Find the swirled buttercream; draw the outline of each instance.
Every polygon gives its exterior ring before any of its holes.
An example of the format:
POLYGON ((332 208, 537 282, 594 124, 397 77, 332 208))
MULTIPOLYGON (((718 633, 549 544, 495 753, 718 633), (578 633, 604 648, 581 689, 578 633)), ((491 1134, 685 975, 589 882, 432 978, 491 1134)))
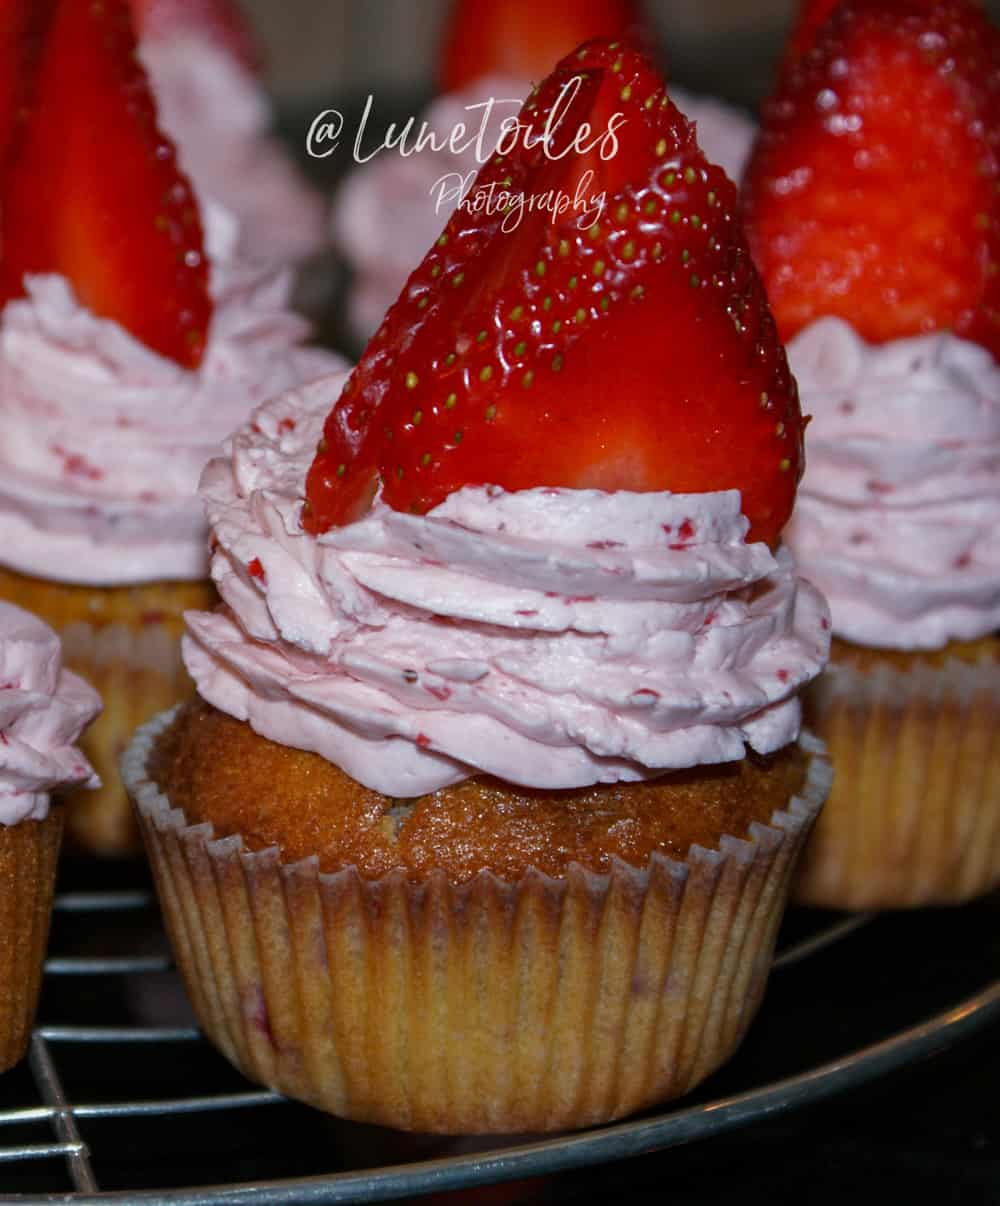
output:
POLYGON ((4 534, 0 562, 20 571, 67 582, 110 584, 205 577, 207 570, 206 529, 195 489, 203 466, 255 406, 274 394, 342 366, 337 356, 301 346, 308 326, 287 308, 288 278, 281 272, 252 267, 235 257, 237 227, 225 212, 209 209, 207 234, 215 307, 205 359, 194 373, 151 351, 114 322, 97 318, 78 304, 67 281, 55 275, 29 278, 26 299, 7 304, 0 321, 0 520, 4 534))
POLYGON ((807 433, 807 469, 787 537, 805 576, 825 593, 831 605, 835 633, 851 641, 882 648, 939 648, 952 639, 974 639, 1000 627, 1000 367, 984 348, 942 332, 870 346, 844 321, 830 317, 813 323, 792 341, 787 352, 800 386, 803 410, 814 417, 807 433))
POLYGON ((201 486, 215 542, 212 573, 225 605, 215 613, 189 613, 184 658, 204 698, 275 742, 319 753, 364 784, 392 796, 411 797, 484 772, 521 784, 550 788, 649 778, 666 770, 741 758, 746 744, 768 753, 796 739, 800 720, 796 690, 819 672, 827 656, 829 619, 819 593, 797 579, 789 556, 746 541, 738 491, 683 495, 537 489, 510 494, 491 487, 465 487, 424 517, 395 512, 379 501, 363 520, 314 538, 299 523, 304 482, 326 415, 344 380, 336 376, 270 402, 232 440, 231 454, 208 465, 201 486))
POLYGON ((81 679, 63 668, 60 644, 53 631, 40 620, 13 605, 0 600, 0 824, 10 826, 25 820, 41 820, 48 814, 50 793, 57 788, 82 784, 98 786, 95 773, 75 745, 83 730, 98 715, 101 705, 97 693, 81 679))

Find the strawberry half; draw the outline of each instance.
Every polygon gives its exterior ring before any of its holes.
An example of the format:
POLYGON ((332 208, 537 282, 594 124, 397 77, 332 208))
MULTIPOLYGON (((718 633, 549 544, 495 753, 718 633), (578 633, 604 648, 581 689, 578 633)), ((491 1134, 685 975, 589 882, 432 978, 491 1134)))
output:
POLYGON ((23 124, 10 151, 10 169, 2 195, 2 257, 0 261, 0 303, 23 295, 25 274, 58 273, 69 279, 81 304, 99 316, 115 320, 151 348, 191 369, 201 363, 212 313, 199 209, 188 182, 177 165, 174 146, 157 128, 155 104, 136 54, 127 0, 56 0, 39 66, 32 111, 23 124))
POLYGON ((254 74, 258 73, 262 65, 262 55, 252 29, 241 9, 233 0, 130 0, 136 32, 141 40, 168 41, 180 35, 192 34, 204 38, 226 52, 254 74))
POLYGON ((567 53, 589 39, 629 37, 633 42, 642 30, 639 10, 635 0, 576 0, 572 3, 540 5, 536 0, 455 0, 442 54, 439 83, 442 91, 456 91, 487 75, 501 75, 528 81, 542 80, 567 53))
POLYGON ((520 120, 538 134, 551 121, 555 132, 548 150, 525 139, 491 160, 369 345, 332 412, 308 480, 303 522, 313 533, 350 522, 366 512, 378 487, 391 507, 424 513, 464 484, 493 484, 512 490, 541 486, 691 492, 740 488, 754 538, 774 541, 789 516, 802 463, 802 424, 796 390, 736 213, 737 192, 722 170, 708 163, 696 144, 693 127, 667 99, 664 81, 642 55, 605 41, 589 44, 563 61, 523 108, 520 120), (616 114, 624 115, 615 155, 565 153, 585 122, 602 135, 616 114), (578 189, 584 198, 607 194, 601 218, 571 208, 554 222, 538 203, 559 193, 573 199, 578 189), (519 223, 499 205, 502 194, 536 199, 519 223), (498 205, 474 213, 476 198, 493 195, 498 205))
POLYGON ((844 0, 819 32, 814 48, 784 72, 776 96, 764 107, 762 131, 747 174, 746 212, 751 240, 783 338, 788 339, 816 318, 830 314, 846 319, 872 343, 946 328, 984 345, 1000 358, 1000 35, 970 0, 844 0))

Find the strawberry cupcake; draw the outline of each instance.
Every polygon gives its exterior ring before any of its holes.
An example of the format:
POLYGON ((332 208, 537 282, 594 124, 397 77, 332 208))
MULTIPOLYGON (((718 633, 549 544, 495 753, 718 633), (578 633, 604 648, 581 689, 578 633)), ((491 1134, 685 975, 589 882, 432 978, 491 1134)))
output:
POLYGON ((805 859, 797 894, 809 903, 850 909, 961 902, 1000 884, 1000 572, 1000 97, 1000 36, 977 6, 965 0, 846 2, 821 23, 831 5, 808 9, 776 96, 768 103, 748 179, 747 206, 752 244, 812 422, 809 432, 809 466, 787 538, 805 574, 830 600, 835 634, 831 671, 808 695, 814 725, 829 743, 837 774, 833 794, 805 859))
POLYGON ((480 196, 510 189, 508 204, 458 211, 417 270, 353 373, 323 380, 264 405, 202 477, 222 607, 189 614, 185 653, 200 699, 145 726, 125 757, 124 774, 137 807, 179 964, 204 1030, 246 1075, 341 1116, 426 1132, 546 1131, 599 1123, 691 1089, 734 1051, 760 1003, 794 863, 826 793, 830 773, 818 743, 800 733, 799 689, 821 670, 830 638, 826 605, 775 545, 795 498, 803 430, 795 389, 738 221, 734 185, 706 160, 654 67, 640 54, 600 40, 566 58, 521 112, 522 123, 556 130, 549 144, 528 137, 492 160, 476 181, 480 196), (574 190, 589 171, 607 197, 596 225, 533 207, 512 224, 511 200, 574 190), (619 105, 627 115, 614 156, 572 151, 583 124, 600 125, 619 105), (552 116, 568 84, 578 89, 561 121, 552 116))
POLYGON ((156 97, 161 129, 174 141, 181 167, 188 176, 200 201, 219 204, 238 218, 241 256, 271 265, 281 265, 301 261, 327 244, 328 208, 319 194, 309 187, 274 133, 271 105, 260 81, 260 55, 252 33, 234 0, 130 0, 139 42, 139 53, 156 97))
POLYGON ((280 272, 249 265, 238 255, 238 226, 224 211, 198 206, 155 119, 155 108, 135 55, 124 3, 93 7, 58 4, 42 29, 36 5, 23 9, 24 51, 15 83, 22 111, 6 154, 12 167, 3 195, 4 256, 0 271, 0 508, 4 537, 0 558, 0 595, 43 617, 64 640, 68 664, 99 688, 107 708, 83 743, 105 786, 70 803, 68 831, 86 847, 109 853, 129 852, 138 840, 115 768, 124 740, 137 724, 189 690, 178 653, 183 611, 215 600, 208 578, 205 523, 195 492, 200 471, 231 429, 265 398, 337 367, 337 358, 300 346, 308 332, 287 307, 287 280, 280 272), (95 147, 91 132, 98 125, 103 136, 95 147))
POLYGON ((97 692, 62 666, 59 642, 52 630, 35 617, 0 600, 0 884, 0 1072, 18 1063, 27 1049, 41 982, 63 823, 63 809, 51 796, 73 786, 96 787, 97 778, 75 743, 101 709, 97 692))
MULTIPOLYGON (((333 240, 354 275, 347 300, 350 330, 360 341, 369 339, 426 250, 437 236, 503 133, 503 122, 512 122, 533 86, 569 48, 592 36, 627 36, 640 42, 647 41, 635 4, 621 0, 597 0, 543 9, 522 0, 499 0, 487 5, 481 2, 456 4, 443 48, 439 83, 441 92, 417 120, 435 135, 438 144, 407 155, 388 150, 354 171, 340 188, 333 209, 333 240), (457 150, 449 142, 449 135, 460 126, 470 133, 457 150)), ((699 142, 712 162, 721 165, 733 180, 740 180, 756 127, 748 116, 730 105, 671 88, 671 99, 696 124, 699 142)))

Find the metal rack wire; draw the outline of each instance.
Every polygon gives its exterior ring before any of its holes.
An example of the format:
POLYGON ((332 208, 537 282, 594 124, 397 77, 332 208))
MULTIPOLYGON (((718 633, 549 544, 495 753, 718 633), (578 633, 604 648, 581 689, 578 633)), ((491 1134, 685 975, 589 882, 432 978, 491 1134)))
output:
MULTIPOLYGON (((182 1112, 193 1113, 242 1108, 283 1101, 279 1095, 266 1091, 101 1103, 73 1103, 62 1084, 56 1052, 62 1044, 119 1044, 184 1043, 200 1041, 200 1033, 195 1027, 138 1026, 60 1026, 39 1026, 33 1034, 29 1056, 31 1071, 43 1105, 0 1112, 0 1129, 15 1124, 48 1120, 54 1134, 54 1143, 0 1145, 0 1163, 60 1156, 65 1159, 69 1181, 76 1193, 91 1194, 100 1191, 88 1148, 81 1137, 77 1121, 87 1118, 145 1117, 182 1112)), ((167 954, 141 955, 110 954, 105 956, 51 956, 45 963, 45 977, 131 975, 169 971, 173 963, 167 954)), ((147 910, 153 905, 151 893, 141 891, 67 893, 56 898, 56 913, 108 913, 147 910)))
MULTIPOLYGON (((221 1186, 216 1190, 163 1193, 137 1186, 137 1192, 102 1193, 91 1150, 79 1126, 92 1120, 161 1119, 167 1115, 198 1115, 278 1105, 288 1109, 301 1109, 270 1091, 254 1090, 101 1101, 75 1101, 66 1089, 61 1064, 67 1049, 90 1045, 110 1047, 120 1053, 162 1044, 175 1047, 204 1043, 198 1030, 190 1025, 42 1025, 34 1033, 28 1062, 40 1104, 0 1111, 0 1187, 5 1166, 62 1158, 68 1192, 15 1198, 34 1202, 106 1200, 197 1203, 229 1200, 235 1191, 242 1201, 268 1203, 284 1201, 347 1202, 377 1200, 420 1192, 433 1172, 437 1188, 457 1187, 473 1179, 460 1158, 396 1165, 359 1174, 339 1173, 253 1187, 221 1186), (52 1137, 50 1142, 4 1143, 5 1135, 26 1124, 48 1124, 52 1137)), ((557 1163, 569 1168, 613 1153, 616 1139, 627 1139, 628 1155, 696 1137, 699 1116, 711 1109, 716 1130, 739 1125, 762 1103, 772 1110, 793 1107, 804 1093, 834 1092, 847 1074, 876 1075, 898 1063, 948 1043, 988 1017, 1000 1017, 1000 981, 950 1011, 825 1068, 811 1068, 798 1075, 725 1100, 679 1110, 657 1119, 628 1122, 565 1140, 548 1140, 514 1149, 499 1149, 477 1157, 476 1181, 486 1176, 500 1180, 552 1167, 553 1144, 562 1144, 557 1163), (673 1137, 662 1129, 665 1121, 673 1127, 673 1137)), ((113 951, 94 954, 54 954, 46 963, 46 984, 62 987, 73 977, 131 977, 170 970, 170 957, 162 952, 123 954, 113 951)), ((100 923, 111 915, 152 914, 153 900, 146 891, 65 893, 56 899, 57 916, 76 915, 100 923)), ((828 922, 778 952, 777 972, 812 959, 867 927, 875 915, 860 914, 828 922)))

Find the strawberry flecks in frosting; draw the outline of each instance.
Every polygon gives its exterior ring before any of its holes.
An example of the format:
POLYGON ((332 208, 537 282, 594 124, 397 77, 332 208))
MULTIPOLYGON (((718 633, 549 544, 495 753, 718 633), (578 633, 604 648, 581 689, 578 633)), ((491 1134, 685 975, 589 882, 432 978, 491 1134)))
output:
MULTIPOLYGON (((429 149, 403 157, 396 150, 384 152, 352 173, 339 192, 333 211, 333 239, 352 267, 355 277, 349 300, 351 326, 359 338, 371 336, 456 207, 458 198, 454 191, 460 177, 469 182, 501 137, 503 120, 515 117, 532 85, 526 81, 502 76, 487 76, 466 89, 437 98, 420 118, 441 144, 460 123, 466 127, 468 148, 459 154, 429 149), (474 143, 489 102, 493 101, 481 144, 474 143), (441 206, 436 205, 441 179, 448 181, 441 206)), ((740 180, 756 134, 756 124, 740 110, 721 102, 671 87, 670 94, 675 103, 697 126, 698 141, 710 162, 719 164, 735 182, 740 180)))
POLYGON ((800 725, 797 689, 817 674, 827 657, 826 609, 816 590, 797 580, 790 556, 744 540, 748 527, 737 491, 691 495, 539 489, 510 493, 492 487, 465 487, 424 517, 395 512, 378 501, 366 519, 315 537, 304 532, 299 518, 305 477, 330 402, 344 382, 333 377, 266 404, 233 440, 231 456, 210 463, 201 490, 217 543, 211 571, 225 604, 216 614, 189 613, 184 657, 203 697, 274 741, 317 752, 366 785, 391 796, 412 797, 482 772, 541 789, 646 779, 670 769, 741 758, 747 744, 766 753, 795 739, 800 725), (665 546, 662 526, 692 526, 693 543, 678 551, 665 546), (256 559, 266 574, 266 585, 247 570, 256 559))
POLYGON ((68 451, 57 444, 53 444, 50 449, 54 455, 62 459, 65 473, 71 475, 78 475, 97 482, 102 479, 104 475, 101 469, 87 461, 85 457, 68 451))
POLYGON ((83 784, 96 787, 99 780, 75 744, 84 729, 100 713, 100 700, 96 692, 82 680, 62 667, 61 647, 55 633, 33 615, 0 600, 0 824, 7 826, 30 820, 41 820, 48 814, 50 793, 59 788, 83 784))
POLYGON ((308 325, 287 308, 288 279, 282 272, 249 266, 236 257, 237 227, 226 213, 213 208, 207 215, 215 313, 204 360, 194 373, 151 351, 114 322, 97 319, 78 304, 67 281, 55 275, 30 278, 26 299, 8 304, 0 321, 0 516, 4 537, 0 561, 18 570, 64 581, 97 584, 200 578, 207 574, 206 529, 196 490, 200 469, 255 406, 281 391, 339 368, 343 362, 331 354, 302 346, 308 325))
POLYGON ((952 639, 975 639, 1000 627, 1000 368, 986 349, 944 333, 869 345, 842 320, 830 318, 813 323, 787 347, 799 383, 804 411, 815 416, 807 434, 807 469, 787 538, 804 573, 830 599, 835 634, 860 644, 899 648, 940 648, 952 639))

